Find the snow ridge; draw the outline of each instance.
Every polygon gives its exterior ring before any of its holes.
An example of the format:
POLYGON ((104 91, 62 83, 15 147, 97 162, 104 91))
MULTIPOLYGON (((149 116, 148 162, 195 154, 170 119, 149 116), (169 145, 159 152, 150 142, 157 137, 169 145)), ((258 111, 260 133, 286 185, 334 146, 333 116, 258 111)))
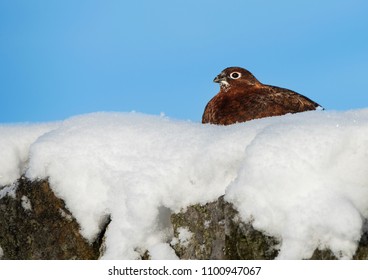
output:
POLYGON ((167 215, 162 215, 162 208, 174 213, 192 204, 212 202, 225 193, 225 198, 234 204, 244 221, 252 221, 255 228, 282 239, 279 259, 298 259, 310 257, 316 248, 330 248, 338 258, 352 258, 362 233, 363 221, 368 215, 368 110, 356 110, 345 112, 317 111, 256 120, 245 123, 228 126, 219 126, 171 120, 163 116, 152 116, 134 113, 96 113, 73 117, 60 123, 44 125, 0 126, 0 149, 2 153, 0 160, 0 185, 11 185, 23 172, 31 179, 48 178, 55 194, 65 200, 68 208, 81 225, 81 233, 91 241, 95 238, 106 215, 111 215, 112 220, 106 232, 106 250, 103 259, 132 259, 140 257, 137 248, 151 248, 157 258, 176 258, 168 245, 172 237, 168 226, 167 215))

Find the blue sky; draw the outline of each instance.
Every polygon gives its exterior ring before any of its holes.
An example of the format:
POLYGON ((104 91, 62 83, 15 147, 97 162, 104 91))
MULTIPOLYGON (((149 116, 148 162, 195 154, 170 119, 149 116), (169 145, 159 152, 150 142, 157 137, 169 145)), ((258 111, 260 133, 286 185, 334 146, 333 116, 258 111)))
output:
POLYGON ((288 88, 310 97, 329 110, 345 110, 368 107, 368 0, 328 0, 288 1, 242 0, 133 1, 113 0, 98 1, 68 0, 0 0, 0 123, 29 122, 41 122, 59 120, 75 115, 99 111, 134 111, 156 115, 162 112, 171 118, 199 122, 206 104, 218 91, 218 85, 211 81, 224 68, 230 66, 241 66, 251 71, 261 82, 288 88))

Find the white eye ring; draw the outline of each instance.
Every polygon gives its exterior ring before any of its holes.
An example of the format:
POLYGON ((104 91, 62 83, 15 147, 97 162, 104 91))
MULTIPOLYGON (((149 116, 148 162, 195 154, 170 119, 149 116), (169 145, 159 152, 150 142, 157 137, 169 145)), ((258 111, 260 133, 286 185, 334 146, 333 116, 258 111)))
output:
POLYGON ((230 74, 230 78, 235 79, 239 79, 241 77, 241 73, 239 72, 233 72, 230 74))

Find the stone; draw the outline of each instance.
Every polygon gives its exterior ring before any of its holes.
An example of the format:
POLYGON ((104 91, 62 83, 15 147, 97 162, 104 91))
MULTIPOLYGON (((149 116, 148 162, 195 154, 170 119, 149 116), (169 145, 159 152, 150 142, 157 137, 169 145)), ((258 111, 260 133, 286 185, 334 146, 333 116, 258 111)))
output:
POLYGON ((66 207, 63 200, 55 196, 47 180, 37 181, 32 182, 23 177, 18 180, 14 195, 5 195, 0 200, 0 246, 2 249, 2 259, 17 260, 49 260, 80 259, 98 259, 100 255, 100 248, 104 231, 104 229, 93 243, 89 243, 80 233, 80 228, 78 223, 66 207))

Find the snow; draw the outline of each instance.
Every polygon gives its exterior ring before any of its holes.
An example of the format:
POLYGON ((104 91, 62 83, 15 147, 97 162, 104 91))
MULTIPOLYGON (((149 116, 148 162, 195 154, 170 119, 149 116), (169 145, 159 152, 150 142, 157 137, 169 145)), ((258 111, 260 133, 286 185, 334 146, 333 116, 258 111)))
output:
POLYGON ((76 117, 66 121, 57 129, 40 137, 31 147, 29 167, 27 174, 30 179, 48 178, 56 194, 67 202, 67 206, 81 226, 81 232, 89 240, 93 240, 100 229, 101 223, 109 213, 112 220, 106 232, 106 249, 105 258, 135 258, 139 255, 132 248, 145 248, 167 239, 170 234, 165 226, 157 222, 164 209, 178 211, 192 203, 204 203, 223 194, 227 185, 235 178, 244 147, 243 143, 226 144, 233 138, 249 139, 248 132, 233 128, 219 129, 213 126, 173 121, 163 117, 155 117, 138 114, 98 113, 90 115, 76 117), (216 141, 212 140, 216 134, 216 141))
POLYGON ((188 246, 189 244, 189 242, 193 235, 193 233, 189 231, 189 229, 185 227, 180 227, 176 230, 178 231, 178 236, 177 238, 173 238, 172 242, 171 240, 171 245, 174 245, 179 244, 183 246, 188 246))
POLYGON ((16 197, 17 183, 13 183, 7 186, 3 187, 0 186, 0 199, 4 198, 2 197, 11 196, 9 197, 14 198, 16 197))
POLYGON ((72 221, 73 220, 72 216, 66 213, 63 209, 59 208, 59 212, 61 216, 62 217, 68 221, 72 221))
POLYGON ((158 243, 148 248, 148 250, 150 254, 150 259, 153 260, 177 260, 179 259, 176 255, 174 251, 170 246, 168 243, 158 243))
POLYGON ((307 258, 311 256, 315 248, 330 248, 338 258, 352 258, 361 235, 363 219, 368 216, 368 110, 342 113, 328 113, 299 115, 292 118, 284 118, 282 122, 276 123, 266 128, 256 136, 251 145, 247 146, 243 162, 236 180, 227 190, 226 198, 237 206, 243 220, 255 219, 253 226, 281 239, 282 244, 278 259, 292 259, 307 258))
POLYGON ((96 113, 74 117, 59 123, 49 124, 0 126, 0 185, 12 185, 24 172, 31 180, 48 178, 55 194, 65 200, 67 208, 79 222, 83 236, 93 242, 107 216, 112 216, 106 232, 104 259, 134 259, 147 249, 153 259, 174 259, 174 253, 168 244, 173 239, 169 218, 171 213, 176 212, 192 204, 212 202, 225 193, 225 199, 234 203, 243 221, 252 221, 255 228, 278 238, 282 242, 278 259, 300 259, 310 257, 316 248, 330 248, 338 258, 352 258, 363 230, 363 220, 368 217, 368 110, 356 110, 347 112, 316 111, 263 119, 227 126, 219 126, 172 120, 164 116, 153 116, 134 113, 96 113))
POLYGON ((29 160, 28 152, 30 145, 41 135, 57 127, 59 123, 46 123, 44 124, 27 124, 5 125, 0 125, 0 154, 1 152, 0 161, 0 186, 9 185, 20 177, 25 172, 25 168, 28 158, 29 160))
POLYGON ((28 211, 32 211, 32 206, 30 201, 28 197, 23 195, 21 198, 21 204, 24 210, 28 211))

